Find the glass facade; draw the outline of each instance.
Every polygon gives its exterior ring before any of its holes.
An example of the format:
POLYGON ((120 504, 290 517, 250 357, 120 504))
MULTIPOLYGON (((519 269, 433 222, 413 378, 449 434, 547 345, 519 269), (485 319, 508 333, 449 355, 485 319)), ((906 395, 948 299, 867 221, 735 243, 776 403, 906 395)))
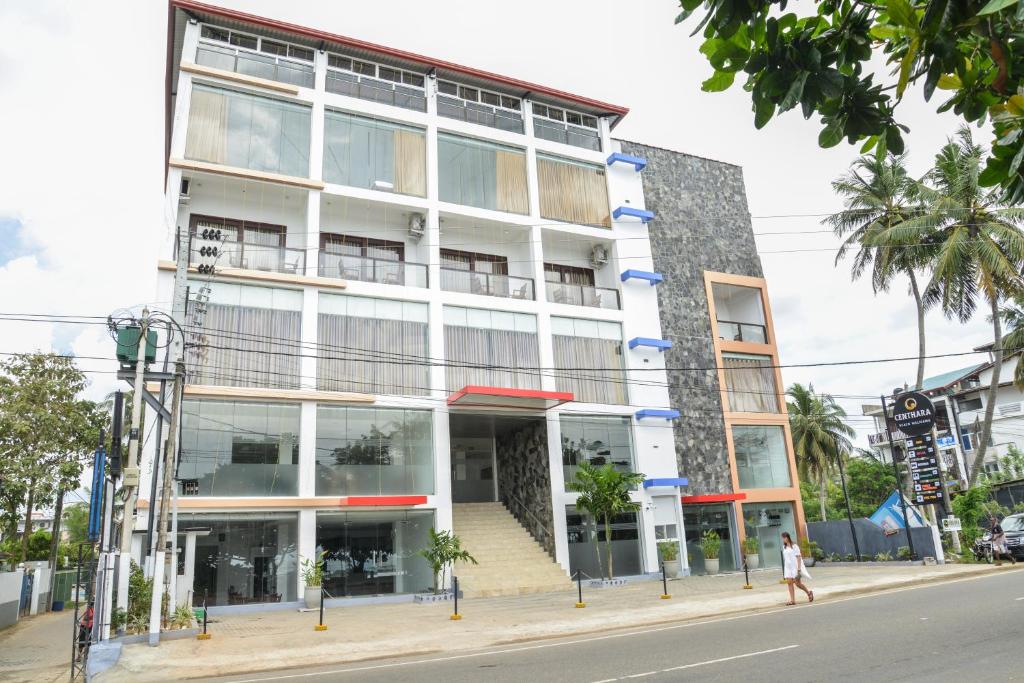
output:
POLYGON ((318 405, 317 412, 316 472, 315 495, 365 495, 430 494, 434 493, 434 477, 431 411, 377 408, 361 408, 327 405, 318 405))
POLYGON ((611 220, 605 172, 604 167, 537 154, 538 187, 541 217, 578 224, 611 227, 611 220))
POLYGON ((746 537, 754 537, 758 539, 760 566, 765 567, 781 567, 781 533, 786 530, 795 541, 797 536, 793 504, 789 502, 778 502, 776 503, 743 503, 744 531, 746 537))
POLYGON ((584 416, 569 416, 564 414, 560 417, 563 469, 565 482, 569 483, 575 480, 576 472, 580 463, 588 462, 596 467, 611 463, 618 471, 624 472, 633 471, 634 463, 632 448, 630 417, 588 415, 584 416))
POLYGON ((777 413, 781 412, 778 391, 775 379, 775 370, 770 356, 730 353, 722 353, 722 360, 726 387, 728 394, 729 410, 733 412, 777 413))
POLYGON ((623 405, 628 403, 626 377, 623 358, 622 331, 620 323, 567 318, 551 317, 551 325, 557 390, 572 392, 576 402, 623 405), (598 368, 581 371, 576 368, 598 368))
POLYGON ((425 592, 433 588, 432 570, 419 551, 429 546, 429 532, 434 522, 434 513, 430 511, 388 511, 384 512, 318 512, 316 534, 317 552, 324 552, 324 589, 335 597, 425 592))
POLYGON ((206 400, 184 400, 182 406, 181 452, 178 473, 183 495, 217 496, 297 496, 300 419, 300 405, 206 400))
POLYGON ((397 193, 423 197, 426 193, 426 169, 425 134, 423 130, 382 121, 326 110, 325 115, 325 133, 323 163, 323 177, 326 182, 371 189, 386 189, 397 193), (384 182, 390 186, 381 186, 384 182))
POLYGON ((735 570, 739 566, 736 561, 736 555, 732 519, 732 506, 728 504, 688 505, 682 505, 687 550, 692 573, 700 574, 705 572, 704 557, 699 540, 706 531, 714 531, 721 540, 719 559, 719 571, 735 570))
POLYGON ((297 601, 297 537, 298 513, 261 512, 240 514, 178 514, 179 532, 194 528, 210 528, 210 534, 196 538, 193 605, 201 606, 205 595, 210 606, 297 601))
POLYGON ((193 88, 189 113, 185 155, 188 159, 301 177, 309 177, 309 158, 311 107, 289 102, 196 84, 193 88))
POLYGON ((444 306, 445 357, 449 364, 445 371, 448 391, 457 391, 468 385, 476 385, 536 389, 540 387, 539 372, 535 369, 540 366, 536 316, 528 314, 444 306))
POLYGON ((740 488, 767 488, 790 487, 791 479, 783 426, 737 426, 732 427, 733 444, 740 488))
MULTIPOLYGON (((566 506, 566 521, 571 574, 581 570, 585 579, 607 577, 608 572, 605 528, 603 522, 572 506, 566 506)), ((617 515, 611 519, 611 538, 612 568, 615 577, 643 574, 643 565, 638 514, 630 512, 617 515)))
POLYGON ((439 197, 442 201, 488 209, 521 214, 529 213, 525 153, 519 149, 501 146, 473 139, 438 133, 439 197))

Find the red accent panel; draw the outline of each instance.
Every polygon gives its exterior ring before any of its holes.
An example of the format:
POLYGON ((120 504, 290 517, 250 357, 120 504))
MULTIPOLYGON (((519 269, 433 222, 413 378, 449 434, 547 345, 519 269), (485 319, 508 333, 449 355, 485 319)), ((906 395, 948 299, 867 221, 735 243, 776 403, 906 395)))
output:
POLYGON ((405 496, 350 496, 343 499, 341 503, 342 507, 355 506, 409 506, 426 504, 427 500, 427 496, 413 495, 407 495, 405 496))
POLYGON ((681 500, 683 504, 692 504, 715 503, 736 501, 740 500, 744 500, 748 497, 746 493, 733 493, 731 494, 718 494, 704 495, 682 496, 681 500))
POLYGON ((487 407, 499 407, 525 409, 547 409, 574 400, 574 395, 570 392, 554 392, 537 390, 469 385, 449 396, 447 400, 448 405, 457 405, 487 407), (473 397, 487 398, 510 399, 508 404, 492 401, 473 403, 473 397), (551 403, 549 405, 528 405, 529 400, 551 403), (518 400, 522 403, 514 403, 518 400))

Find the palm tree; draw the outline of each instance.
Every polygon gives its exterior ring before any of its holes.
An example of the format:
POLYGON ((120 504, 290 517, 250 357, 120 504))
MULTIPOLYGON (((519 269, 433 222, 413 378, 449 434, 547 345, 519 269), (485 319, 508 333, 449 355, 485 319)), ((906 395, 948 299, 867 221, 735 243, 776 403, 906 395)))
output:
POLYGON ((842 454, 852 449, 851 437, 855 436, 855 430, 842 420, 848 415, 830 394, 817 395, 812 385, 804 386, 795 382, 786 392, 790 400, 787 404, 794 447, 798 467, 803 478, 819 485, 819 499, 822 521, 827 521, 826 505, 827 487, 830 472, 842 454))
POLYGON ((919 241, 923 230, 934 244, 931 265, 932 277, 925 290, 925 302, 938 304, 947 317, 966 323, 976 311, 979 295, 989 307, 993 326, 992 377, 979 444, 968 480, 973 485, 982 467, 990 437, 993 414, 1003 358, 1000 301, 1022 293, 1021 267, 1024 262, 1024 208, 1002 206, 998 189, 989 190, 981 186, 979 180, 983 164, 984 150, 974 143, 969 128, 963 127, 937 154, 934 167, 916 187, 925 206, 922 215, 888 229, 883 239, 900 243, 919 241))
MULTIPOLYGON (((616 515, 627 512, 636 512, 640 507, 640 503, 633 501, 629 492, 643 482, 645 475, 638 473, 618 471, 610 462, 598 468, 585 461, 579 464, 574 481, 567 483, 568 490, 580 494, 576 501, 576 507, 589 513, 595 519, 603 522, 608 575, 609 580, 614 578, 611 539, 611 519, 616 515)), ((599 568, 601 563, 597 534, 594 535, 599 568)))
MULTIPOLYGON (((1003 337, 1002 346, 1003 351, 1009 350, 1013 353, 1024 351, 1024 295, 1017 295, 1011 303, 1000 308, 1000 315, 1005 326, 1010 331, 1003 337)), ((1019 390, 1024 390, 1024 363, 1018 362, 1013 379, 1014 384, 1019 390)))
POLYGON ((836 256, 836 265, 854 249, 851 277, 856 280, 870 270, 872 288, 875 293, 888 291, 895 277, 902 275, 907 276, 916 307, 919 343, 916 388, 920 389, 923 383, 926 350, 924 317, 926 308, 918 282, 917 272, 927 261, 926 250, 918 244, 911 248, 881 239, 887 229, 904 222, 918 212, 915 196, 915 182, 906 174, 905 155, 884 157, 862 156, 855 161, 847 173, 832 183, 833 192, 844 198, 845 209, 824 219, 824 223, 831 226, 836 236, 844 239, 836 256))

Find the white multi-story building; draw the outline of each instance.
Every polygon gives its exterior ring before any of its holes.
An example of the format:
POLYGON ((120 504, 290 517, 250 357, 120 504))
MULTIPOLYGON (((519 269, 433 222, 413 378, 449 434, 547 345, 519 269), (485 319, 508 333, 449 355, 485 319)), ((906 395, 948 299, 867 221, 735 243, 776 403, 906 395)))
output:
POLYGON ((757 533, 771 563, 780 528, 803 532, 803 520, 767 298, 737 167, 613 139, 610 131, 628 109, 538 85, 327 33, 184 0, 172 0, 168 73, 167 230, 160 270, 161 300, 172 300, 178 234, 190 240, 187 378, 176 480, 177 531, 184 547, 179 568, 195 598, 219 605, 294 601, 301 598, 300 560, 324 554, 329 594, 347 596, 416 593, 431 586, 430 570, 419 555, 431 528, 454 529, 482 565, 459 570, 469 592, 516 592, 569 586, 569 573, 602 574, 593 540, 605 532, 580 510, 568 485, 582 462, 645 473, 645 483, 632 494, 641 510, 615 518, 611 533, 617 576, 658 572, 658 542, 678 542, 684 567, 704 565, 696 541, 711 528, 723 538, 722 567, 739 568, 739 542, 757 533))

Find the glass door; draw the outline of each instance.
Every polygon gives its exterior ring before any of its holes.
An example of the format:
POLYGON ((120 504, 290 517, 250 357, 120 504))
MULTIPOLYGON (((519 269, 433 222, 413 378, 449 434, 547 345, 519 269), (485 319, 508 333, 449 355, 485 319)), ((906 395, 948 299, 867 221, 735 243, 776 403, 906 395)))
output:
POLYGON ((687 551, 692 573, 697 574, 705 572, 704 558, 700 543, 701 538, 706 531, 715 531, 721 540, 719 560, 719 571, 731 571, 737 568, 734 546, 734 540, 732 517, 732 506, 728 504, 715 504, 711 505, 683 505, 684 526, 687 551))

